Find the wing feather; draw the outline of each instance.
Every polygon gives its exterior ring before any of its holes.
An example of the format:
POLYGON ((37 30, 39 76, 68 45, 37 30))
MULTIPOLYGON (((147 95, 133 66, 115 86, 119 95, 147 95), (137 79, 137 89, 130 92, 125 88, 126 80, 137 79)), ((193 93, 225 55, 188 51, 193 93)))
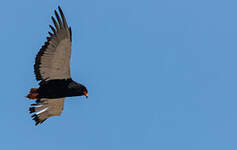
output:
POLYGON ((53 28, 50 24, 49 26, 56 36, 56 30, 54 28, 54 26, 53 28))
POLYGON ((34 106, 29 108, 30 113, 35 113, 32 116, 33 120, 35 120, 35 125, 39 125, 37 124, 42 123, 49 118, 55 116, 60 116, 63 110, 64 106, 64 99, 66 98, 61 98, 53 99, 41 98, 43 99, 38 99, 35 104, 32 104, 32 106, 34 106))
POLYGON ((51 18, 57 31, 59 31, 59 28, 57 23, 53 16, 51 18))
POLYGON ((59 7, 58 7, 60 14, 62 18, 63 24, 65 28, 69 28, 68 27, 66 20, 66 19, 61 8, 59 7))
POLYGON ((64 79, 71 78, 70 72, 70 68, 71 46, 72 43, 71 38, 71 28, 67 26, 67 23, 62 11, 60 7, 59 6, 59 11, 62 19, 61 21, 60 17, 55 9, 55 15, 57 19, 57 22, 52 16, 52 22, 53 20, 54 27, 50 25, 51 30, 52 29, 53 33, 49 32, 50 37, 47 37, 47 40, 38 53, 35 60, 34 71, 36 78, 36 80, 45 80, 60 79, 64 79))
POLYGON ((53 35, 51 32, 49 32, 47 33, 51 36, 46 39, 49 41, 53 35))
POLYGON ((60 18, 56 10, 54 11, 55 13, 55 15, 59 24, 60 28, 62 28, 62 23, 60 18))

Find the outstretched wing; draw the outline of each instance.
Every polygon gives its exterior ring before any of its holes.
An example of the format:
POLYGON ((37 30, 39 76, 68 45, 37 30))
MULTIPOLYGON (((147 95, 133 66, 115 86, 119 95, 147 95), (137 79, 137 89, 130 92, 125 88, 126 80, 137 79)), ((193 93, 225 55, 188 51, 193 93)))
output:
POLYGON ((36 80, 43 80, 60 79, 64 79, 71 78, 70 71, 70 66, 71 48, 72 40, 71 29, 67 24, 66 19, 60 7, 58 7, 61 17, 61 19, 56 10, 55 11, 55 15, 57 19, 57 21, 55 20, 53 16, 52 15, 53 24, 54 22, 54 27, 50 25, 51 30, 52 29, 53 33, 49 32, 50 37, 47 37, 47 40, 38 53, 36 57, 34 67, 34 71, 36 78, 36 80))
POLYGON ((29 108, 30 113, 36 113, 32 115, 33 120, 35 120, 35 125, 38 125, 39 123, 43 123, 44 121, 50 117, 55 116, 60 116, 63 110, 64 106, 64 99, 66 98, 61 98, 53 99, 41 98, 43 99, 38 99, 35 104, 32 104, 32 106, 34 106, 29 108))

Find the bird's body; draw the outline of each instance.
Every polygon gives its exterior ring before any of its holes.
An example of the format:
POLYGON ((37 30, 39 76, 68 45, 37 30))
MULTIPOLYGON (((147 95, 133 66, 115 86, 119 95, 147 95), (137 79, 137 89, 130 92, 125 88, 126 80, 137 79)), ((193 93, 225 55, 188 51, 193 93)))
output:
POLYGON ((39 88, 38 90, 39 96, 36 98, 60 98, 76 96, 80 96, 84 95, 83 91, 81 91, 79 90, 84 88, 82 84, 77 83, 70 78, 70 79, 52 80, 50 80, 44 83, 41 83, 39 88))
POLYGON ((84 96, 88 97, 88 93, 85 86, 72 80, 70 72, 70 62, 71 52, 72 38, 71 27, 68 27, 65 17, 60 7, 58 7, 61 17, 60 17, 55 9, 55 14, 57 21, 52 17, 53 22, 55 27, 50 25, 51 30, 52 28, 53 33, 49 32, 50 37, 47 37, 47 40, 38 53, 35 60, 34 69, 36 80, 40 81, 39 88, 32 88, 27 96, 30 99, 35 99, 36 104, 32 104, 33 107, 30 107, 30 113, 36 113, 32 116, 36 123, 36 125, 43 122, 50 117, 60 115, 63 109, 64 104, 64 100, 66 97, 79 96, 86 95, 84 96))

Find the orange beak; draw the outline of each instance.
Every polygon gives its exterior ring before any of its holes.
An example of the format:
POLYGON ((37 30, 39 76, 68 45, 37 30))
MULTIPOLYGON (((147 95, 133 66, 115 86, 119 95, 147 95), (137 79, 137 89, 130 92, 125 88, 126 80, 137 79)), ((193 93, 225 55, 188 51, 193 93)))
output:
POLYGON ((86 97, 87 99, 88 97, 88 92, 85 91, 84 94, 86 97))

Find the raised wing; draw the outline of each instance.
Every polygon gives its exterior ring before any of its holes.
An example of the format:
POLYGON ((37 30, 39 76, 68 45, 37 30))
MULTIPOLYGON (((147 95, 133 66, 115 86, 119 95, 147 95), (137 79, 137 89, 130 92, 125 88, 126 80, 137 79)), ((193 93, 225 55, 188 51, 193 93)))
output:
POLYGON ((58 7, 61 17, 61 19, 55 9, 55 15, 57 19, 57 21, 55 20, 53 16, 52 15, 53 24, 54 22, 54 27, 50 25, 51 30, 52 29, 53 33, 49 32, 50 37, 47 37, 47 40, 38 53, 36 57, 34 67, 34 71, 36 78, 36 80, 45 80, 45 81, 53 79, 64 79, 71 78, 70 71, 70 62, 71 52, 72 38, 71 29, 67 24, 66 19, 60 7, 58 7))
POLYGON ((64 99, 66 98, 61 98, 53 99, 41 98, 43 99, 38 99, 35 104, 32 104, 32 106, 34 106, 29 108, 30 113, 36 113, 32 115, 33 120, 35 120, 35 125, 38 125, 39 123, 43 123, 44 121, 50 117, 54 116, 58 116, 61 115, 62 112, 64 107, 64 99))

